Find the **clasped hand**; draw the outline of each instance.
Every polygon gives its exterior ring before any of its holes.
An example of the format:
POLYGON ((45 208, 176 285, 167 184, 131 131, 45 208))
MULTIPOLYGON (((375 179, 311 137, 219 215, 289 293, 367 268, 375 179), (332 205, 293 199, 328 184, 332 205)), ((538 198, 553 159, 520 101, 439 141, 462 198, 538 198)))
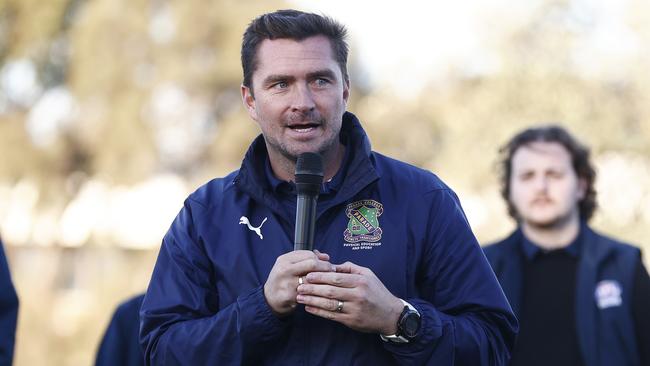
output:
POLYGON ((358 331, 385 334, 396 334, 397 320, 404 306, 400 300, 389 291, 370 269, 348 262, 338 265, 331 264, 327 254, 316 251, 294 251, 278 257, 274 266, 264 287, 264 293, 269 304, 277 316, 289 315, 294 309, 297 303, 304 304, 306 311, 317 316, 336 321, 358 331))

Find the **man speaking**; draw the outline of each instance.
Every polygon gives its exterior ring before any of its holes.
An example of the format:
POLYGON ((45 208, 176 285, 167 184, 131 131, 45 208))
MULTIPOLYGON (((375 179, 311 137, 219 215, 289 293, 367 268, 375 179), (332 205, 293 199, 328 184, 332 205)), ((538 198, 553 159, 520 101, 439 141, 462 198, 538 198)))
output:
POLYGON ((275 365, 499 365, 507 362, 518 324, 467 222, 456 195, 433 174, 374 152, 358 119, 346 110, 350 87, 346 64, 348 51, 345 28, 330 18, 286 9, 255 18, 244 33, 241 54, 243 69, 242 102, 263 133, 251 144, 239 170, 204 185, 188 197, 163 241, 141 312, 141 340, 147 365, 229 365, 234 364, 275 365), (308 152, 321 155, 323 182, 320 186, 314 230, 314 250, 293 250, 296 203, 295 173, 298 156, 308 152))

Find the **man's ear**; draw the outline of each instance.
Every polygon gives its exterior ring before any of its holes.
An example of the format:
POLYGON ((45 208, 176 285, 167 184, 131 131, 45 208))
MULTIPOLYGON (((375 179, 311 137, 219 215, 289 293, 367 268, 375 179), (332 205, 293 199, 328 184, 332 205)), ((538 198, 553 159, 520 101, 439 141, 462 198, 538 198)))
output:
POLYGON ((343 99, 347 107, 347 105, 350 94, 350 85, 349 80, 344 80, 343 87, 343 99))
POLYGON ((252 89, 242 84, 241 87, 241 91, 242 101, 250 116, 253 120, 257 121, 257 116, 255 103, 255 99, 253 95, 252 89))

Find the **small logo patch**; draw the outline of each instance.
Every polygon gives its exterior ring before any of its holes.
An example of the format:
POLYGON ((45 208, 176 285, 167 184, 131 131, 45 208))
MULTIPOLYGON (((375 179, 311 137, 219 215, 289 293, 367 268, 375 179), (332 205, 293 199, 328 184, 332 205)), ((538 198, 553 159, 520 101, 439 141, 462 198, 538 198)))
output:
POLYGON ((377 242, 381 240, 382 232, 378 218, 383 214, 383 205, 375 200, 361 200, 348 205, 346 209, 346 215, 349 219, 348 225, 344 232, 344 238, 346 242, 351 243, 365 242, 372 243, 377 242))
POLYGON ((249 220, 246 216, 242 216, 239 221, 240 226, 241 225, 247 225, 248 229, 254 232, 263 240, 263 234, 261 233, 261 229, 264 224, 267 220, 267 217, 264 218, 261 223, 258 227, 255 227, 251 225, 249 220))
POLYGON ((618 281, 612 280, 603 280, 598 283, 596 287, 595 294, 595 298, 599 309, 603 309, 616 306, 620 306, 622 303, 621 293, 622 295, 622 289, 618 281))

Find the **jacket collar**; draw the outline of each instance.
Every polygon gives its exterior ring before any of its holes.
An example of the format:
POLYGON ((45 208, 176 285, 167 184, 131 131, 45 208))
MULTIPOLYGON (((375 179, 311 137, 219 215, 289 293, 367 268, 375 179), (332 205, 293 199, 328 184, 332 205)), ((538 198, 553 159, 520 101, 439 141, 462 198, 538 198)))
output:
MULTIPOLYGON (((345 173, 342 183, 334 199, 328 203, 329 207, 349 200, 365 187, 379 178, 372 157, 371 146, 367 136, 356 116, 346 111, 342 117, 342 125, 339 137, 350 151, 346 153, 342 168, 345 173)), ((274 192, 273 186, 266 176, 265 167, 268 155, 263 135, 259 135, 253 142, 246 153, 240 169, 235 180, 235 185, 254 199, 289 220, 294 214, 286 211, 274 192)), ((319 212, 324 212, 328 207, 319 209, 319 212)))
POLYGON ((581 259, 594 269, 596 269, 596 266, 612 254, 615 249, 612 243, 608 240, 604 240, 603 236, 599 235, 590 228, 587 224, 583 222, 581 229, 584 245, 581 246, 580 253, 581 259))
MULTIPOLYGON (((554 249, 551 251, 564 251, 572 257, 575 258, 579 258, 581 254, 580 252, 583 245, 585 234, 586 225, 582 224, 581 223, 578 234, 568 246, 560 249, 554 249)), ((522 233, 520 243, 522 252, 527 260, 533 260, 537 255, 548 251, 529 239, 522 233)), ((517 230, 521 232, 521 227, 517 230)))
MULTIPOLYGON (((594 300, 594 290, 596 286, 599 265, 605 261, 614 251, 613 244, 593 231, 584 221, 581 225, 581 244, 576 278, 576 289, 575 306, 578 337, 582 355, 586 365, 597 365, 597 354, 593 351, 597 346, 596 337, 597 311, 594 300)), ((504 240, 504 250, 499 262, 502 288, 510 301, 514 313, 519 315, 522 290, 523 257, 521 251, 521 244, 525 237, 519 228, 504 240)))
POLYGON ((511 307, 517 316, 520 312, 522 287, 523 262, 520 243, 525 239, 520 228, 518 228, 503 241, 503 251, 499 257, 495 270, 500 275, 499 279, 503 290, 509 300, 511 307))
MULTIPOLYGON (((533 258, 540 249, 526 239, 520 227, 518 227, 511 235, 504 240, 504 254, 500 257, 499 272, 503 273, 501 280, 503 289, 506 294, 511 301, 511 305, 514 311, 518 313, 520 309, 520 301, 519 296, 521 293, 522 280, 521 275, 523 272, 524 260, 533 258)), ((588 278, 592 274, 597 273, 597 267, 613 250, 612 246, 598 236, 585 222, 581 222, 580 233, 576 239, 568 249, 572 255, 577 254, 579 266, 578 269, 578 276, 590 282, 595 282, 595 276, 593 280, 588 278)))
POLYGON ((580 259, 577 270, 577 279, 575 309, 579 343, 581 348, 583 359, 586 365, 597 365, 597 360, 596 353, 592 351, 597 349, 597 339, 596 335, 598 331, 596 328, 598 313, 594 299, 594 292, 598 278, 598 267, 615 251, 612 243, 596 233, 584 223, 582 229, 584 233, 584 244, 581 249, 580 259))

